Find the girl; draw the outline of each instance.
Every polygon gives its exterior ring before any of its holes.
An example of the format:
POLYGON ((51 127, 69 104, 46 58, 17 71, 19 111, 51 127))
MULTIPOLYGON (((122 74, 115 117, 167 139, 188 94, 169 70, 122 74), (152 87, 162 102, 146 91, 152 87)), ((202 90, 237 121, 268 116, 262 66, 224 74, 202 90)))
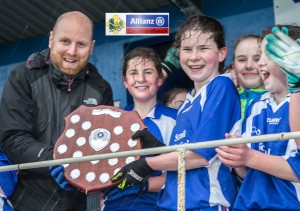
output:
MULTIPOLYGON (((227 49, 225 46, 223 26, 216 20, 207 16, 197 15, 189 18, 179 27, 175 37, 175 45, 179 50, 180 62, 183 69, 188 76, 194 83, 194 89, 187 94, 187 98, 178 111, 176 122, 171 138, 170 145, 174 145, 201 142, 225 138, 224 135, 227 131, 233 134, 238 134, 240 129, 240 103, 238 93, 231 79, 225 76, 219 75, 219 71, 223 69, 223 62, 227 53, 227 49)), ((236 195, 236 191, 233 178, 228 167, 224 165, 217 159, 214 147, 205 149, 199 149, 186 152, 186 194, 185 198, 186 202, 185 206, 186 210, 226 210, 233 205, 236 195)), ((144 180, 153 170, 163 170, 167 171, 167 177, 165 187, 160 193, 158 200, 158 205, 161 210, 177 210, 177 170, 178 152, 172 152, 157 156, 141 159, 125 166, 114 176, 113 181, 121 180, 128 185, 141 182, 138 179, 144 180)), ((150 140, 151 136, 149 135, 146 140, 150 140)), ((146 139, 144 135, 140 138, 146 139)))
POLYGON ((253 100, 256 97, 266 92, 262 79, 259 73, 257 63, 260 58, 259 43, 260 37, 257 35, 246 35, 241 37, 236 41, 232 69, 234 75, 235 73, 238 83, 238 91, 240 95, 241 101, 241 109, 242 121, 244 118, 246 109, 253 100))
MULTIPOLYGON (((286 75, 288 82, 289 86, 289 90, 291 94, 290 107, 290 123, 291 131, 300 131, 300 123, 299 119, 300 113, 300 109, 299 105, 300 101, 300 40, 299 42, 300 34, 300 26, 294 26, 297 32, 297 36, 291 36, 298 40, 296 41, 292 39, 288 36, 288 29, 286 28, 279 29, 279 27, 275 27, 271 30, 273 34, 267 36, 268 43, 266 47, 268 54, 269 59, 278 64, 286 75)), ((300 137, 296 140, 299 150, 300 148, 300 137)))
POLYGON ((187 90, 182 88, 174 88, 165 93, 161 100, 167 106, 173 108, 178 109, 185 100, 186 98, 187 90))
MULTIPOLYGON (((168 146, 170 139, 171 133, 175 124, 175 121, 177 110, 167 107, 157 100, 157 92, 163 81, 163 76, 161 62, 160 58, 151 48, 139 47, 130 52, 125 56, 123 68, 123 75, 124 85, 133 98, 134 104, 126 107, 126 110, 135 110, 143 120, 148 130, 162 143, 168 146)), ((155 172, 150 178, 148 182, 142 183, 144 184, 127 187, 123 190, 121 190, 116 187, 104 192, 106 196, 104 204, 104 210, 111 211, 115 210, 130 211, 138 210, 153 211, 157 209, 156 205, 158 193, 165 182, 165 174, 161 175, 161 172, 155 172)), ((145 147, 144 142, 142 147, 145 147)))
MULTIPOLYGON (((245 144, 219 147, 217 150, 219 158, 227 165, 231 167, 240 167, 235 169, 239 176, 244 177, 243 182, 234 206, 234 210, 300 210, 300 205, 299 196, 300 188, 299 177, 300 173, 299 168, 300 157, 297 151, 297 146, 294 138, 286 141, 275 140, 271 142, 259 143, 252 143, 250 148, 245 144), (247 172, 245 177, 245 170, 247 172)), ((247 137, 275 133, 286 132, 290 132, 289 121, 289 106, 290 96, 285 75, 277 64, 269 60, 265 49, 267 41, 264 38, 261 44, 261 57, 258 64, 265 86, 268 91, 260 97, 255 99, 249 107, 246 113, 246 121, 243 127, 243 136, 247 137)), ((264 32, 264 36, 270 33, 269 29, 264 32)), ((232 136, 227 135, 228 139, 232 136)))

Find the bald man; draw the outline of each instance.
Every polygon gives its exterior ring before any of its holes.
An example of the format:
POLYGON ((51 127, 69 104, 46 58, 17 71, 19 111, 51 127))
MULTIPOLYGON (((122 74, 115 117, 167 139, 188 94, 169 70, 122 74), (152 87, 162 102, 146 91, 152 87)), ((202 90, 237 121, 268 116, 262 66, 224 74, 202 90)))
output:
MULTIPOLYGON (((112 91, 108 82, 102 78, 95 67, 88 62, 93 50, 95 42, 93 38, 93 23, 87 16, 80 12, 75 11, 63 14, 57 20, 49 38, 49 49, 31 55, 26 63, 20 65, 12 70, 6 82, 0 104, 0 143, 4 152, 14 164, 33 162, 53 159, 53 148, 57 140, 64 129, 64 117, 81 105, 95 106, 100 105, 113 105, 112 91)), ((38 168, 19 171, 18 176, 18 183, 15 191, 11 198, 15 210, 60 210, 86 210, 86 195, 67 185, 59 182, 48 168, 38 168)))

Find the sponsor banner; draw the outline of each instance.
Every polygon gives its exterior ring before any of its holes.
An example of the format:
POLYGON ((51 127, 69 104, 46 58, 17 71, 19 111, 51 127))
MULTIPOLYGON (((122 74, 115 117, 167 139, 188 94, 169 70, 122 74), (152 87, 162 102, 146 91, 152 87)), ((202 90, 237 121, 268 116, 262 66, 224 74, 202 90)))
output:
POLYGON ((137 35, 141 36, 158 35, 162 35, 169 36, 169 13, 106 13, 106 35, 116 36, 121 35, 137 35))
POLYGON ((160 35, 163 34, 167 34, 169 33, 168 28, 126 28, 126 34, 128 35, 145 34, 149 35, 150 34, 160 35))

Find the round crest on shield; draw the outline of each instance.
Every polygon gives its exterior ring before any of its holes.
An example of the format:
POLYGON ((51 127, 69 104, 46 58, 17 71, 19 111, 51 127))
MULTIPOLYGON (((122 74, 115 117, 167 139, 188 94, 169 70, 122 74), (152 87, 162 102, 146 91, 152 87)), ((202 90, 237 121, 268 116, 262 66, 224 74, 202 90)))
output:
MULTIPOLYGON (((141 149, 141 144, 139 140, 132 140, 131 137, 137 130, 145 129, 145 125, 139 115, 134 111, 125 111, 116 107, 110 106, 106 106, 88 107, 83 105, 68 115, 65 119, 66 126, 64 131, 56 142, 54 149, 54 155, 55 159, 69 158, 73 158, 91 155, 111 153, 141 149)), ((108 188, 114 185, 111 181, 111 177, 124 166, 129 163, 139 159, 139 156, 131 156, 123 158, 115 158, 103 160, 96 160, 88 162, 73 163, 64 165, 64 172, 66 179, 71 184, 87 193, 90 192, 108 188)))

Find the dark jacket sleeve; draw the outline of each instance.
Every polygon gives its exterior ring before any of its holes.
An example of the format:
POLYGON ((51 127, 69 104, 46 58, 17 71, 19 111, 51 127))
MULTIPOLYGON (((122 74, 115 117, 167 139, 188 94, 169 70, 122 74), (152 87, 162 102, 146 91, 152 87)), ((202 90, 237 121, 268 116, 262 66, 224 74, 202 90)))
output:
POLYGON ((112 89, 109 83, 107 82, 106 81, 107 85, 103 93, 103 102, 100 104, 104 105, 108 105, 111 106, 115 105, 113 103, 113 94, 112 89))
POLYGON ((89 67, 90 67, 92 71, 91 76, 91 82, 94 87, 101 93, 102 97, 102 101, 98 103, 100 104, 98 105, 104 105, 113 106, 113 94, 111 86, 100 74, 95 66, 89 63, 89 67))
MULTIPOLYGON (((40 161, 52 159, 53 148, 37 141, 33 134, 33 128, 35 121, 36 108, 32 98, 30 85, 26 77, 26 69, 24 65, 22 65, 11 71, 4 88, 0 105, 0 141, 2 150, 14 164, 40 161)), ((44 173, 45 168, 40 169, 36 169, 35 172, 44 173)))

